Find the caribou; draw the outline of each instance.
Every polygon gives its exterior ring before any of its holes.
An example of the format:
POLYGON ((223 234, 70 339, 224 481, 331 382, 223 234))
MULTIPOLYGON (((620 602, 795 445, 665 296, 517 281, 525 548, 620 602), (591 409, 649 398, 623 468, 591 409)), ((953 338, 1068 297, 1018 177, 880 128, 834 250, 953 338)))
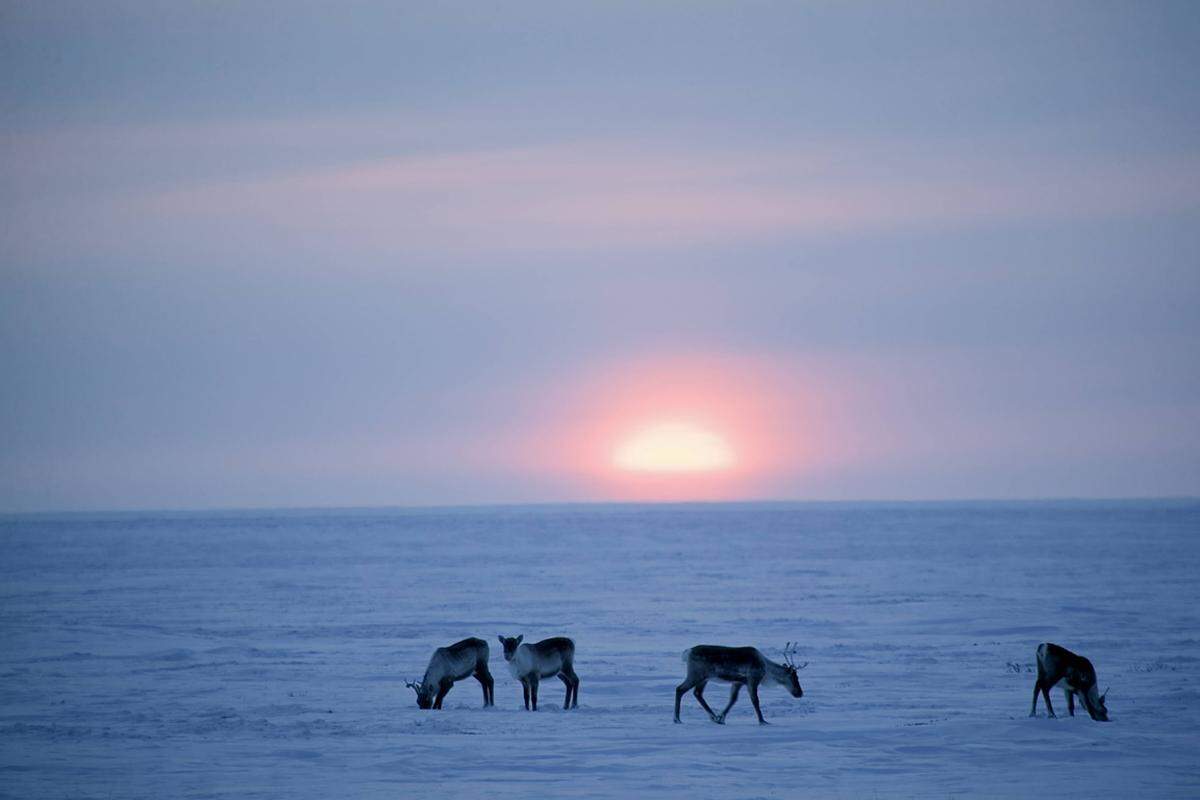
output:
POLYGON ((558 676, 567 688, 563 709, 577 708, 578 699, 579 679, 573 668, 575 645, 571 639, 564 637, 554 637, 532 644, 522 644, 523 636, 509 637, 498 635, 503 646, 504 657, 511 673, 522 685, 526 710, 537 711, 539 680, 543 678, 558 676))
POLYGON ((1105 700, 1108 690, 1101 694, 1097 692, 1097 679, 1095 669, 1089 660, 1053 643, 1042 643, 1036 648, 1037 673, 1030 716, 1035 717, 1039 691, 1042 695, 1049 718, 1056 718, 1050 699, 1049 689, 1061 685, 1067 702, 1069 715, 1074 717, 1075 697, 1078 696, 1092 719, 1096 721, 1109 721, 1105 700))
POLYGON ((419 708, 440 710, 445 696, 456 682, 472 675, 482 684, 485 708, 494 705, 494 681, 488 669, 489 647, 485 640, 472 637, 435 650, 421 682, 406 681, 405 686, 415 691, 419 708))
POLYGON ((787 688, 793 697, 799 698, 804 695, 797 674, 808 662, 798 665, 791 659, 796 650, 792 642, 788 642, 783 651, 784 663, 777 663, 769 659, 754 647, 729 647, 710 645, 695 646, 683 652, 682 659, 687 666, 687 677, 676 689, 674 723, 681 723, 680 708, 682 697, 691 688, 697 700, 715 724, 724 724, 726 716, 737 700, 743 684, 748 686, 752 703, 760 725, 768 724, 762 715, 758 693, 759 686, 765 681, 777 683, 787 688), (715 713, 704 699, 703 691, 708 681, 714 679, 730 682, 732 686, 729 702, 720 714, 715 713))

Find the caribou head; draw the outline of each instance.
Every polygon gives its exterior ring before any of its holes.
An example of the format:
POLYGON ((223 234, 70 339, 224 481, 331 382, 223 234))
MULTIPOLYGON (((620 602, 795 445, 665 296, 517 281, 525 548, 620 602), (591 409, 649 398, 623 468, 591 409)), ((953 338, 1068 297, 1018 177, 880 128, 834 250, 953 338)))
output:
POLYGON ((1086 709, 1093 720, 1100 721, 1109 721, 1106 703, 1106 696, 1110 687, 1106 687, 1105 691, 1093 700, 1092 695, 1095 692, 1094 685, 1090 692, 1083 695, 1084 704, 1086 709))
POLYGON ((803 690, 798 680, 798 671, 806 667, 808 662, 797 665, 793 659, 794 655, 798 652, 797 643, 793 643, 789 641, 783 650, 784 663, 783 665, 790 678, 790 683, 789 690, 793 697, 799 698, 803 696, 803 690))
POLYGON ((506 637, 502 635, 497 635, 503 647, 503 654, 506 661, 512 661, 518 648, 523 640, 523 634, 515 637, 506 637))
POLYGON ((425 688, 424 684, 412 681, 405 681, 405 686, 412 689, 416 694, 417 705, 421 709, 429 709, 433 706, 434 700, 434 692, 425 688))

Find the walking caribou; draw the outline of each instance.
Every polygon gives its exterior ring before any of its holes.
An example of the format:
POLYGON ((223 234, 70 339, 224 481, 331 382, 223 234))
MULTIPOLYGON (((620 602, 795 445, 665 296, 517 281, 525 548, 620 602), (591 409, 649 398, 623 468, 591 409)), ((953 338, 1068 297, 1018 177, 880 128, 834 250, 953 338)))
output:
POLYGON ((729 647, 710 645, 700 645, 684 651, 681 658, 687 665, 687 677, 675 690, 675 707, 674 722, 680 723, 680 706, 683 695, 690 689, 714 723, 723 724, 727 714, 737 700, 743 684, 748 686, 752 703, 760 724, 768 724, 761 713, 758 691, 759 685, 766 681, 777 683, 787 688, 793 697, 799 698, 804 695, 796 674, 808 664, 797 665, 791 660, 796 648, 789 642, 784 650, 784 664, 773 662, 753 647, 729 647), (732 683, 729 702, 720 714, 715 714, 705 700, 702 692, 711 678, 732 683))
POLYGON ((416 691, 418 708, 440 710, 445 697, 455 682, 472 675, 482 684, 485 708, 494 705, 494 681, 488 669, 489 647, 486 641, 472 637, 435 650, 423 678, 420 683, 406 681, 404 685, 416 691))
POLYGON ((1042 695, 1050 719, 1056 716, 1052 707, 1049 692, 1056 685, 1061 686, 1065 695, 1070 716, 1074 716, 1074 698, 1078 695, 1092 720, 1109 722, 1105 700, 1107 689, 1101 695, 1097 690, 1097 679, 1095 669, 1089 660, 1053 643, 1042 643, 1036 648, 1037 673, 1030 716, 1035 716, 1039 691, 1042 695))
POLYGON ((539 680, 557 675, 567 688, 563 709, 577 708, 579 679, 573 668, 575 645, 571 639, 564 637, 554 637, 532 644, 522 644, 523 636, 509 637, 499 636, 510 672, 522 685, 526 710, 537 711, 539 680))

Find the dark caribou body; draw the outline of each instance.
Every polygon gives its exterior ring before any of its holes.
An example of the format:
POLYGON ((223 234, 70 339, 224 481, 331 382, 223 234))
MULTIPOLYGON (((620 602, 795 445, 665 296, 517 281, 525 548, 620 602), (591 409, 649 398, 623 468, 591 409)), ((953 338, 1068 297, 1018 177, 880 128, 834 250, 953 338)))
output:
POLYGON ((416 692, 418 706, 422 709, 441 709, 444 698, 455 682, 473 675, 481 684, 484 696, 484 707, 494 706, 494 681, 488 669, 489 647, 485 640, 472 637, 434 651, 421 683, 406 681, 405 685, 416 692))
POLYGON ((757 688, 765 681, 777 683, 788 689, 792 696, 798 698, 804 696, 796 673, 808 663, 797 665, 792 661, 793 645, 789 642, 784 651, 784 664, 773 662, 754 647, 729 647, 710 645, 699 645, 684 652, 683 659, 687 666, 687 677, 676 689, 674 722, 680 723, 680 708, 682 696, 691 688, 697 700, 715 723, 724 725, 725 717, 736 701, 743 685, 748 687, 752 703, 760 724, 768 724, 761 713, 757 688), (729 702, 720 714, 714 713, 703 697, 703 691, 708 681, 714 679, 732 683, 729 702))
POLYGON ((556 676, 565 684, 566 692, 563 709, 577 708, 580 681, 573 668, 575 645, 571 639, 564 637, 553 637, 531 644, 522 644, 523 636, 509 637, 499 636, 510 671, 522 684, 526 710, 537 711, 539 679, 556 676))
POLYGON ((1105 700, 1108 689, 1102 694, 1097 692, 1097 679, 1095 669, 1089 660, 1053 643, 1042 643, 1036 649, 1037 667, 1037 678, 1034 689, 1030 716, 1036 716, 1036 708, 1039 691, 1042 695, 1048 714, 1052 719, 1056 716, 1051 704, 1049 690, 1057 685, 1062 687, 1067 700, 1069 715, 1074 717, 1074 699, 1078 695, 1092 720, 1109 722, 1105 700))

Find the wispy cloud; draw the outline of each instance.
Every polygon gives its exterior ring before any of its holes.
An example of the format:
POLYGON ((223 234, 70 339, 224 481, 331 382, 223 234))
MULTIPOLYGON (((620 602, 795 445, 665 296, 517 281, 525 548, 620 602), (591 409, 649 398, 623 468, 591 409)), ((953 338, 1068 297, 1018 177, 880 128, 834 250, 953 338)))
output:
POLYGON ((646 247, 675 248, 723 243, 985 225, 1008 221, 1057 220, 1200 208, 1200 152, 1111 159, 1009 149, 1005 155, 976 156, 967 142, 934 154, 903 142, 823 141, 716 146, 695 138, 686 142, 598 140, 469 149, 444 144, 468 121, 349 118, 74 130, 41 136, 17 135, 4 140, 0 169, 7 178, 8 247, 46 251, 76 245, 123 252, 134 246, 183 247, 229 240, 263 250, 295 244, 336 252, 407 253, 552 252, 646 247), (422 145, 435 131, 442 142, 439 152, 422 145))
POLYGON ((1047 158, 993 160, 951 156, 940 158, 875 149, 821 145, 769 151, 637 146, 590 142, 575 144, 381 159, 266 178, 237 180, 174 189, 139 198, 143 212, 166 219, 197 222, 215 218, 250 219, 279 231, 327 236, 401 250, 568 249, 643 246, 683 246, 753 238, 848 234, 917 227, 978 225, 1009 220, 1061 219, 1200 208, 1200 155, 1119 163, 1062 162, 1047 158))

